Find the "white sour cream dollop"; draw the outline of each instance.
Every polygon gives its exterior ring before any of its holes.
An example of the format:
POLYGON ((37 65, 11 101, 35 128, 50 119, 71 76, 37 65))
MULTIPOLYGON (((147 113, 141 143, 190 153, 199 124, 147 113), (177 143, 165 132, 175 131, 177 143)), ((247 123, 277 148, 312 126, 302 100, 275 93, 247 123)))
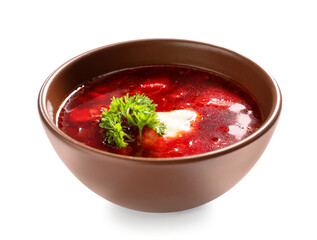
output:
POLYGON ((178 137, 181 133, 191 131, 192 127, 191 126, 197 119, 198 115, 196 111, 190 110, 173 110, 175 111, 165 112, 158 112, 158 118, 160 122, 165 123, 167 127, 163 136, 166 137, 178 137))

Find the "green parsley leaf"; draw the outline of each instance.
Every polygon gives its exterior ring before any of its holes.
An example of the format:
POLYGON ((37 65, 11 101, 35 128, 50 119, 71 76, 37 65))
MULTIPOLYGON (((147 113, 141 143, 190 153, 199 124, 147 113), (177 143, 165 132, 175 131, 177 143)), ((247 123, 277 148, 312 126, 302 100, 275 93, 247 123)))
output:
POLYGON ((122 124, 124 118, 129 126, 137 126, 139 130, 139 135, 140 141, 142 138, 142 131, 145 126, 149 127, 156 131, 159 135, 163 135, 166 128, 165 124, 160 123, 156 111, 156 104, 152 104, 153 100, 144 95, 137 94, 131 97, 130 98, 128 93, 125 97, 117 98, 113 97, 110 105, 108 110, 105 109, 101 116, 101 123, 98 125, 101 127, 107 129, 105 141, 109 143, 115 143, 118 149, 125 147, 129 144, 125 140, 125 138, 132 140, 134 139, 124 131, 125 127, 122 124))

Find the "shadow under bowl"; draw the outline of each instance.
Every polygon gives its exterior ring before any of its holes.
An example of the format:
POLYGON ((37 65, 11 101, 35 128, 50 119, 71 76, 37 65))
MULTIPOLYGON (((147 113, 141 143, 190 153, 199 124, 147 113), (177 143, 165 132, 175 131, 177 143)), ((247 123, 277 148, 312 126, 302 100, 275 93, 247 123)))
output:
POLYGON ((260 157, 269 142, 277 124, 281 109, 281 94, 278 86, 272 77, 256 64, 250 60, 230 50, 208 44, 184 40, 168 39, 151 39, 125 42, 101 47, 82 54, 65 63, 49 76, 40 90, 38 101, 39 114, 46 133, 56 152, 72 173, 84 184, 93 191, 108 200, 119 205, 136 210, 152 212, 167 212, 184 210, 204 204, 216 198, 227 191, 246 175, 260 157), (261 109, 263 124, 258 130, 246 138, 237 143, 222 149, 197 155, 173 158, 144 158, 119 155, 98 150, 85 145, 69 137, 58 128, 56 119, 61 105, 65 99, 77 86, 94 77, 117 70, 147 65, 164 65, 173 64, 193 67, 220 73, 229 77, 252 93, 255 97, 261 109))

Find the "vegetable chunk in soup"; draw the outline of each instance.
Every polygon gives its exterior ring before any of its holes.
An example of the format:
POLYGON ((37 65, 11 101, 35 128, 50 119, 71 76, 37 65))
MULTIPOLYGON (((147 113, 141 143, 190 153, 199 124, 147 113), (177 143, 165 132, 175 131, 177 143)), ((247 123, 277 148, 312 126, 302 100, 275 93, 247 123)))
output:
POLYGON ((220 149, 237 142, 251 134, 258 129, 261 123, 261 115, 259 107, 251 94, 244 89, 225 77, 212 72, 188 67, 164 65, 165 66, 145 66, 108 73, 97 77, 86 82, 71 93, 61 107, 58 119, 58 125, 61 130, 74 139, 87 145, 108 152, 140 157, 158 157, 163 158, 185 156, 199 154, 220 149))

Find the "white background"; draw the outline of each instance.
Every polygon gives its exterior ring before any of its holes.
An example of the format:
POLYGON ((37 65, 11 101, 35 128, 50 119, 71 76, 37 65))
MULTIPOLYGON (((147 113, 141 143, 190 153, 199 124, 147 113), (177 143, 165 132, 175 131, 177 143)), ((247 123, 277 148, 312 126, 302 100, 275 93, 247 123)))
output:
POLYGON ((198 239, 317 239, 317 159, 316 155, 317 143, 316 84, 317 76, 317 8, 312 1, 218 1, 140 1, 29 1, 2 1, 0 7, 0 79, 1 128, 0 181, 0 239, 198 239), (231 190, 212 202, 194 209, 175 213, 158 214, 138 212, 119 207, 101 198, 82 185, 69 171, 55 153, 43 131, 37 112, 37 94, 46 77, 61 64, 78 54, 97 47, 117 42, 144 38, 179 38, 205 42, 231 49, 255 61, 275 77, 283 92, 283 109, 280 121, 272 140, 260 160, 247 176, 231 190))

